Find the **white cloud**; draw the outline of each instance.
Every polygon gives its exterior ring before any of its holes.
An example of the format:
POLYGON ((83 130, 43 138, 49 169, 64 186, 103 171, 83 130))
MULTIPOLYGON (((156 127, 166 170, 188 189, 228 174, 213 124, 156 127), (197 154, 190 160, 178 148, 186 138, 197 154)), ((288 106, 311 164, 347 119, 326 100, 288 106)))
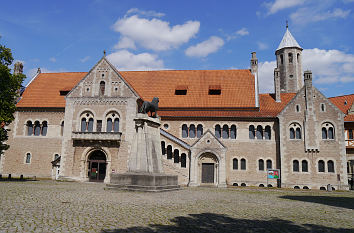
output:
POLYGON ((146 53, 134 54, 126 50, 120 50, 115 52, 108 55, 107 58, 114 66, 116 66, 118 70, 159 70, 164 69, 164 64, 162 60, 158 59, 157 55, 146 53))
POLYGON ((235 33, 238 35, 242 36, 249 35, 249 31, 245 28, 243 28, 239 30, 235 33))
POLYGON ((132 49, 136 49, 136 47, 134 41, 128 37, 122 37, 118 43, 113 47, 116 49, 128 49, 128 48, 132 49))
POLYGON ((290 8, 304 4, 305 0, 276 0, 273 2, 266 3, 266 5, 268 8, 268 14, 273 14, 281 10, 285 9, 290 8))
MULTIPOLYGON (((129 17, 125 17, 116 21, 117 22, 113 25, 113 29, 121 34, 123 40, 128 40, 127 38, 144 48, 149 49, 156 51, 160 51, 167 50, 172 48, 176 48, 182 44, 187 42, 193 37, 194 37, 199 30, 200 25, 200 21, 188 21, 180 25, 170 26, 169 22, 154 18, 150 20, 149 19, 141 18, 137 15, 134 15, 129 17)), ((117 45, 121 48, 132 48, 132 43, 125 43, 126 47, 122 46, 125 44, 122 42, 117 45)))
POLYGON ((56 62, 56 58, 55 57, 51 57, 49 60, 54 63, 56 62))
POLYGON ((334 9, 325 11, 311 7, 307 7, 303 8, 300 8, 295 12, 290 15, 291 21, 297 24, 306 24, 312 22, 317 22, 335 18, 345 18, 350 14, 351 10, 343 10, 339 8, 334 9))
POLYGON ((259 84, 260 92, 263 93, 273 93, 274 91, 274 70, 276 67, 276 61, 266 61, 264 62, 260 62, 259 65, 258 73, 259 75, 259 84))
POLYGON ((134 14, 142 15, 146 16, 157 17, 162 17, 166 15, 163 13, 152 11, 148 11, 140 10, 137 8, 132 8, 127 11, 126 16, 134 14))
POLYGON ((202 42, 194 46, 191 46, 185 50, 185 54, 188 56, 195 57, 205 57, 209 55, 211 53, 213 53, 220 49, 224 44, 224 41, 219 37, 215 36, 211 36, 209 39, 202 42))
POLYGON ((82 58, 79 60, 83 63, 84 63, 90 59, 90 56, 86 56, 82 58))
POLYGON ((260 50, 265 50, 269 48, 269 47, 266 43, 262 42, 257 42, 258 48, 260 50))
MULTIPOLYGON (((303 60, 303 71, 307 70, 311 70, 313 74, 313 79, 315 84, 324 85, 339 83, 346 84, 354 82, 354 54, 347 54, 344 52, 337 50, 324 50, 315 48, 313 49, 304 49, 302 54, 303 60)), ((259 63, 259 74, 260 92, 274 92, 273 81, 274 78, 273 73, 276 66, 276 61, 267 61, 259 63)))

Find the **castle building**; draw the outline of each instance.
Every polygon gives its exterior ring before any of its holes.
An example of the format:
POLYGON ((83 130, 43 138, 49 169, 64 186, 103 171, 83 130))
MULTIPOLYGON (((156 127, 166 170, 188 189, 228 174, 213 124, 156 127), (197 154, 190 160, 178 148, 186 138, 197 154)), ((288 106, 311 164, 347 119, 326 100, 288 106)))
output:
POLYGON ((55 178, 82 181, 103 181, 109 183, 111 173, 127 173, 130 152, 135 131, 134 119, 138 111, 138 103, 142 100, 150 101, 155 97, 159 97, 159 109, 158 114, 161 119, 161 136, 162 162, 165 173, 178 175, 179 183, 187 186, 212 185, 223 188, 228 185, 241 186, 265 186, 310 189, 325 189, 329 183, 335 189, 348 189, 346 139, 353 136, 345 136, 344 122, 348 109, 339 106, 335 98, 329 99, 313 86, 311 71, 302 71, 302 49, 287 28, 282 40, 275 53, 278 66, 274 70, 274 93, 260 94, 258 79, 258 60, 255 53, 251 53, 250 70, 175 70, 149 71, 118 71, 104 55, 89 72, 43 73, 39 70, 33 80, 29 83, 18 102, 14 120, 10 127, 9 149, 1 158, 1 173, 6 174, 55 178), (280 179, 267 179, 267 169, 280 169, 280 179))

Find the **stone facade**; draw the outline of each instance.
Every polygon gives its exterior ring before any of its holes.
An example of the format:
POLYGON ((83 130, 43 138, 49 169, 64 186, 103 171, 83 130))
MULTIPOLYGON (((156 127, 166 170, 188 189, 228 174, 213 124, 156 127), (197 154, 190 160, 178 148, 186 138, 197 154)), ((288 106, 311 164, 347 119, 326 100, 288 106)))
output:
MULTIPOLYGON (((343 113, 313 86, 311 72, 304 72, 304 86, 302 85, 301 48, 292 45, 276 50, 277 64, 274 74, 275 86, 274 101, 281 104, 281 93, 296 93, 277 116, 248 115, 240 117, 224 116, 206 117, 195 116, 185 117, 175 117, 161 116, 161 151, 163 171, 167 174, 178 175, 178 184, 191 186, 210 185, 224 188, 228 185, 249 186, 264 186, 318 189, 330 184, 336 189, 348 189, 344 130, 343 113), (267 169, 281 169, 281 180, 267 180, 267 169), (193 128, 195 135, 185 135, 184 127, 193 128), (323 137, 322 127, 327 130, 326 138, 323 137), (289 53, 294 55, 289 61, 289 53), (283 62, 279 56, 283 54, 283 62)), ((134 118, 138 115, 137 101, 141 98, 134 88, 107 60, 104 56, 65 97, 65 108, 19 108, 15 116, 15 121, 9 126, 11 130, 9 142, 10 148, 1 159, 1 173, 6 174, 55 178, 83 181, 103 181, 109 184, 112 173, 122 174, 128 172, 129 159, 135 132, 134 118), (39 136, 28 136, 28 121, 34 123, 38 121, 40 129, 39 136), (60 155, 60 167, 58 177, 51 162, 60 155)), ((251 60, 251 72, 255 78, 254 111, 262 111, 262 103, 259 98, 258 89, 258 60, 253 52, 251 60)))

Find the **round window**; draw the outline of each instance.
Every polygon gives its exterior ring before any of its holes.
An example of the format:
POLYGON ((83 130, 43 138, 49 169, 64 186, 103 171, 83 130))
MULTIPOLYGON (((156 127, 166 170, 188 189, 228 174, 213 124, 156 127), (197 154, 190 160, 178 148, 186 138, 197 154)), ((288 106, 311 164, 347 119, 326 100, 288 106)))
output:
POLYGON ((166 130, 167 128, 168 130, 169 126, 168 124, 164 124, 163 126, 166 130))

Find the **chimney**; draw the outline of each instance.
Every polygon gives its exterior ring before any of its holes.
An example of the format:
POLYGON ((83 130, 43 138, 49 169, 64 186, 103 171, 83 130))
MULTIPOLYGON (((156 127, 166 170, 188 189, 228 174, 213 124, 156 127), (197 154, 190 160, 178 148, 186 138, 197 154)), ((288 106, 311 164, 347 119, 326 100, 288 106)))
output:
POLYGON ((15 75, 20 74, 24 73, 23 72, 23 64, 20 62, 16 62, 14 65, 14 73, 15 75))
POLYGON ((308 88, 312 88, 312 72, 308 70, 304 72, 304 83, 307 89, 308 88))
POLYGON ((256 56, 256 52, 252 52, 251 55, 252 53, 251 61, 250 59, 251 73, 254 75, 255 79, 255 107, 259 107, 259 92, 258 75, 258 60, 256 56))
POLYGON ((274 71, 274 88, 275 98, 276 102, 281 102, 280 91, 281 93, 280 88, 280 72, 279 68, 275 68, 274 71))

